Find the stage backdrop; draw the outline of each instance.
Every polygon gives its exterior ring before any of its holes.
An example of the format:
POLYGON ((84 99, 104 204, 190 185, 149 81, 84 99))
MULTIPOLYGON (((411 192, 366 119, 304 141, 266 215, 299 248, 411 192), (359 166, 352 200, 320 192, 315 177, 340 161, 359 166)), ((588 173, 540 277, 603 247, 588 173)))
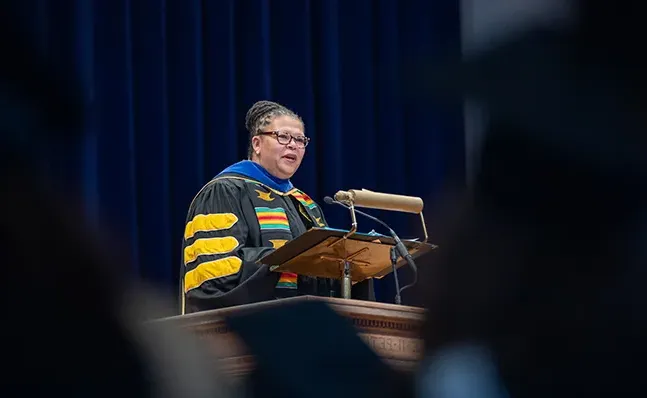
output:
MULTIPOLYGON (((323 204, 323 197, 341 189, 362 188, 434 199, 452 171, 461 175, 465 161, 461 106, 439 108, 425 98, 412 71, 442 55, 460 55, 459 2, 442 0, 271 0, 131 0, 24 0, 19 7, 34 39, 51 61, 81 84, 85 103, 84 142, 64 153, 52 154, 63 162, 68 180, 79 188, 90 220, 107 222, 130 247, 135 274, 155 284, 170 294, 176 294, 180 262, 180 246, 187 207, 199 188, 227 165, 245 158, 248 138, 244 126, 244 115, 255 100, 276 100, 302 115, 311 144, 294 183, 320 203, 333 227, 348 228, 351 224, 346 210, 323 204)), ((416 236, 420 232, 409 215, 378 212, 404 237, 416 236)), ((379 283, 378 299, 390 302, 394 299, 390 277, 379 283)), ((360 229, 367 231, 378 226, 360 218, 360 229)), ((428 215, 428 223, 433 230, 433 217, 428 215)))

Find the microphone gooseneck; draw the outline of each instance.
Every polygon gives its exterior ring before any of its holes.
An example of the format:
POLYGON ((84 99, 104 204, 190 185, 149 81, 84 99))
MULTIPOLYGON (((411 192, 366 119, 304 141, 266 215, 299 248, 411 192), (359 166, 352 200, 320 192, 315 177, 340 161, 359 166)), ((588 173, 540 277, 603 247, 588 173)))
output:
MULTIPOLYGON (((395 297, 396 304, 400 304, 401 300, 401 292, 415 285, 417 281, 417 267, 411 255, 406 247, 397 234, 383 221, 367 213, 355 209, 354 211, 359 214, 378 223, 387 229, 394 240, 395 244, 392 250, 400 257, 404 258, 413 271, 414 273, 414 280, 411 284, 404 286, 400 290, 396 266, 397 259, 396 255, 391 257, 392 262, 396 287, 396 299, 395 297)), ((326 204, 336 204, 348 209, 349 206, 328 196, 323 198, 326 204)))
MULTIPOLYGON (((386 223, 375 217, 363 212, 356 209, 355 208, 355 212, 364 216, 380 224, 386 228, 391 234, 395 234, 395 233, 386 223)), ((341 202, 335 200, 329 196, 325 196, 327 197, 324 197, 324 202, 328 204, 336 204, 346 208, 350 207, 341 202)))

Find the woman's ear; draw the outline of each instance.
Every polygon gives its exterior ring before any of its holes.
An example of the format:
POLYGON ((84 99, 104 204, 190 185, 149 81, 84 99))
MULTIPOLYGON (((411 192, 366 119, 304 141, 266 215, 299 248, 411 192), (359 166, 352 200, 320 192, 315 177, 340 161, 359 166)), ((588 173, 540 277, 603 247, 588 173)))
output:
POLYGON ((252 137, 252 145, 253 153, 259 156, 261 144, 261 137, 257 136, 253 136, 255 137, 252 137))

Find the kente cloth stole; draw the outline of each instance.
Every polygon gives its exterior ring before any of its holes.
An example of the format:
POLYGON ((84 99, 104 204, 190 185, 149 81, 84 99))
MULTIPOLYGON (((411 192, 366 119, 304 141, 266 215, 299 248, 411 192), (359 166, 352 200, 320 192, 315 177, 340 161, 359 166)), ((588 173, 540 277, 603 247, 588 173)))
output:
MULTIPOLYGON (((295 188, 286 195, 281 195, 277 192, 261 184, 253 183, 248 186, 250 190, 250 197, 254 206, 261 232, 261 238, 263 246, 272 247, 277 249, 294 238, 285 209, 290 196, 294 197, 301 205, 297 209, 314 227, 325 227, 321 211, 313 200, 307 194, 295 188)), ((276 286, 279 289, 297 289, 298 274, 283 272, 276 286)))
POLYGON ((289 193, 303 206, 299 208, 299 210, 303 216, 311 222, 312 227, 323 228, 327 226, 324 221, 321 210, 311 198, 306 194, 304 192, 297 189, 295 189, 289 193))
MULTIPOLYGON (((286 211, 286 200, 290 199, 286 196, 280 195, 275 191, 261 184, 251 182, 248 184, 249 196, 251 199, 260 228, 262 246, 267 247, 280 248, 286 243, 294 238, 286 211)), ((278 289, 288 289, 293 290, 296 294, 297 284, 297 275, 293 273, 282 273, 276 287, 278 289)))

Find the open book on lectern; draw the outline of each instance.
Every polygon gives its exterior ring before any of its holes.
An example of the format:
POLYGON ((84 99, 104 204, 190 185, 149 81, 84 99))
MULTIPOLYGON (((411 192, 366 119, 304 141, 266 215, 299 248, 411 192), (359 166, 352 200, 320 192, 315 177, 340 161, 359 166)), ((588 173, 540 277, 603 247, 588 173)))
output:
MULTIPOLYGON (((307 276, 340 279, 346 262, 350 263, 352 283, 357 283, 370 278, 381 278, 393 271, 390 252, 395 243, 394 239, 388 236, 358 233, 349 234, 349 231, 329 228, 312 228, 302 235, 257 261, 270 267, 273 272, 289 272, 307 276)), ((436 245, 410 240, 401 240, 414 259, 434 249, 436 245)), ((400 259, 396 265, 396 268, 406 264, 406 260, 400 259)))

